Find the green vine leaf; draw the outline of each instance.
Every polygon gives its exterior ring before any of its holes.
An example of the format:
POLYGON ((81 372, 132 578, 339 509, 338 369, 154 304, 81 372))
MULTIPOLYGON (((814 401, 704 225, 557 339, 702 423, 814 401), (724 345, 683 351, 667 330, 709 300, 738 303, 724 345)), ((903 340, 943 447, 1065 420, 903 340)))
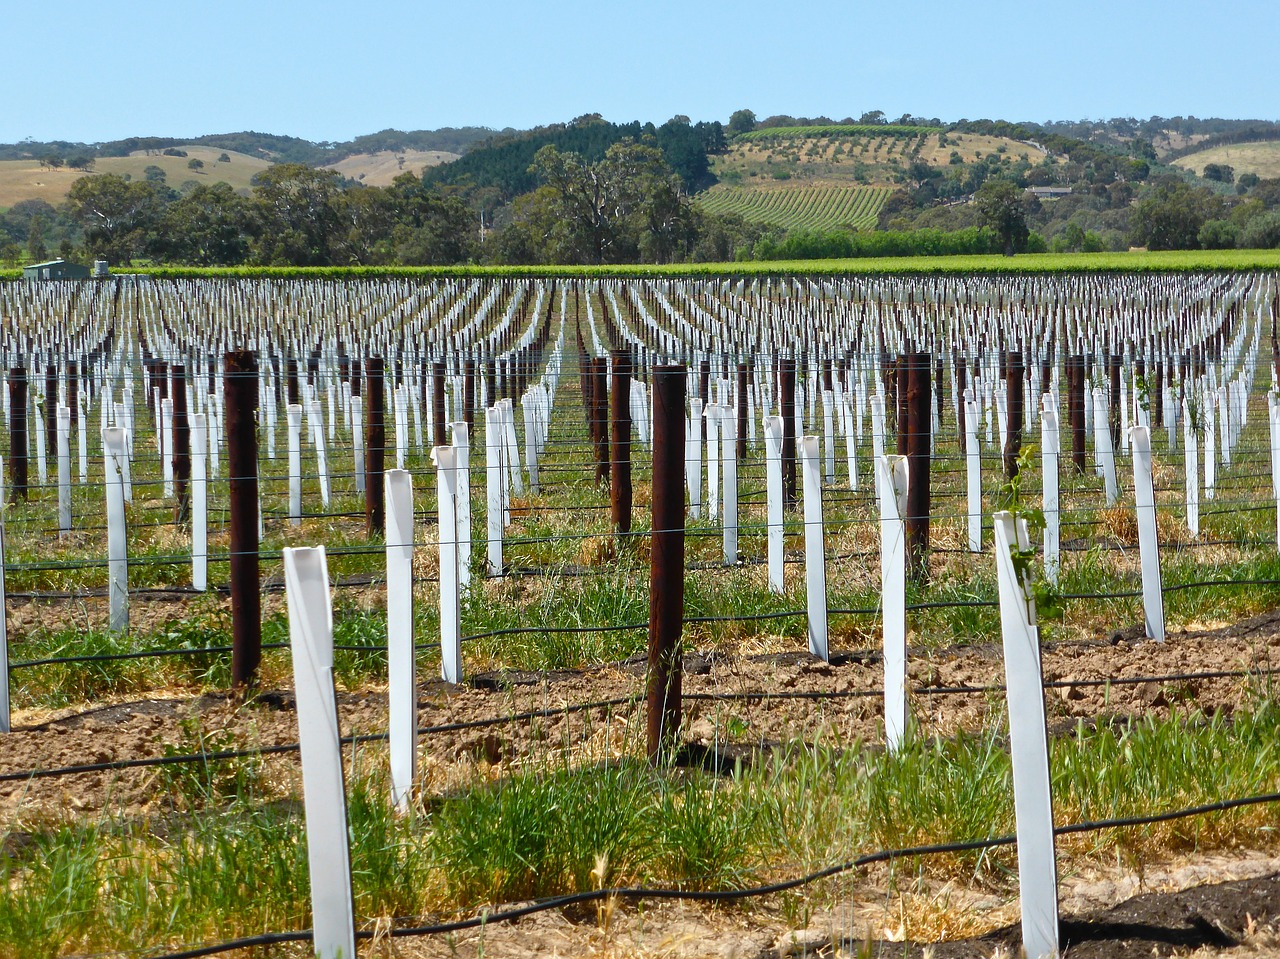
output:
MULTIPOLYGON (((1011 559, 1015 574, 1028 589, 1035 603, 1037 618, 1043 620, 1061 620, 1064 612, 1063 592, 1045 577, 1043 566, 1038 560, 1038 550, 1033 547, 1026 549, 1011 548, 1011 559)), ((1018 520, 1025 522, 1029 533, 1034 536, 1044 530, 1046 522, 1043 510, 1023 503, 1022 476, 1034 467, 1038 451, 1034 445, 1028 444, 1021 449, 1016 461, 1018 468, 1015 476, 1004 481, 999 489, 1003 507, 1018 520)))

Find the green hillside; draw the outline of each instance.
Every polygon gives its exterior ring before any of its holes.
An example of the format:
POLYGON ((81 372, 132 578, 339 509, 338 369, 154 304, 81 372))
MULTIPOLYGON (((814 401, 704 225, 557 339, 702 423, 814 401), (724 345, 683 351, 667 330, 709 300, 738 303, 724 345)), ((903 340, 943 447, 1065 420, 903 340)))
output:
POLYGON ((887 187, 827 185, 767 188, 733 187, 719 186, 698 196, 697 200, 708 211, 718 214, 738 214, 746 220, 788 229, 827 230, 842 226, 851 226, 861 229, 874 228, 879 211, 892 191, 887 187))

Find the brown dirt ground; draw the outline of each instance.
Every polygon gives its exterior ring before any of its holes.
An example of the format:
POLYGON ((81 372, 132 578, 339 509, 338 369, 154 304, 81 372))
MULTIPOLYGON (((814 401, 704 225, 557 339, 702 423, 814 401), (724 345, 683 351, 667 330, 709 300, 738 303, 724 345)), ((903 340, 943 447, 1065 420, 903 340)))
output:
MULTIPOLYGON (((1255 850, 1233 850, 1230 858, 1193 858, 1147 867, 1140 877, 1124 867, 1063 875, 1062 899, 1071 956, 1280 954, 1280 938, 1273 921, 1280 912, 1279 860, 1268 858, 1273 844, 1261 836, 1255 850), (1200 886, 1236 878, 1243 886, 1200 886)), ((419 687, 420 724, 437 727, 533 710, 549 715, 474 729, 447 728, 421 736, 423 792, 440 794, 482 772, 494 774, 569 747, 602 758, 636 752, 643 737, 643 718, 632 703, 568 713, 568 705, 637 696, 643 681, 643 663, 632 661, 596 669, 548 674, 478 674, 456 689, 431 678, 419 687)), ((845 742, 879 738, 881 671, 874 652, 836 652, 828 665, 801 651, 760 655, 690 654, 685 657, 686 741, 704 746, 733 741, 742 751, 833 734, 845 742), (793 696, 835 690, 844 696, 816 701, 793 696), (713 699, 728 693, 750 699, 713 699)), ((1177 633, 1163 645, 1139 640, 1132 629, 1087 641, 1046 646, 1043 657, 1046 682, 1097 681, 1093 686, 1050 686, 1047 692, 1051 725, 1187 709, 1232 710, 1257 694, 1258 676, 1152 681, 1142 677, 1213 671, 1263 670, 1280 658, 1280 610, 1220 629, 1177 633)), ((291 691, 272 688, 243 703, 220 694, 176 695, 163 690, 89 708, 14 713, 15 734, 0 738, 0 773, 159 756, 198 748, 200 729, 209 748, 272 746, 297 742, 291 691)), ((757 956, 785 954, 790 923, 774 903, 762 903, 717 910, 674 904, 617 904, 606 924, 553 914, 442 941, 396 942, 396 955, 552 955, 757 956)), ((873 943, 871 955, 921 955, 896 943, 908 929, 933 928, 934 956, 989 956, 1017 950, 1016 904, 984 891, 923 883, 906 894, 887 872, 873 870, 847 883, 847 904, 837 915, 814 914, 802 939, 811 946, 845 937, 873 943)), ((168 801, 156 769, 132 769, 0 782, 0 813, 10 834, 102 814, 145 815, 168 801)), ((1004 677, 998 646, 986 643, 911 655, 912 708, 927 735, 981 728, 1002 705, 1001 694, 961 694, 947 690, 997 685, 1004 677)), ((385 688, 339 693, 340 722, 344 735, 385 731, 385 688)), ((286 794, 300 788, 296 757, 288 754, 264 760, 268 787, 286 794)), ((362 753, 372 763, 380 746, 374 742, 362 753)))

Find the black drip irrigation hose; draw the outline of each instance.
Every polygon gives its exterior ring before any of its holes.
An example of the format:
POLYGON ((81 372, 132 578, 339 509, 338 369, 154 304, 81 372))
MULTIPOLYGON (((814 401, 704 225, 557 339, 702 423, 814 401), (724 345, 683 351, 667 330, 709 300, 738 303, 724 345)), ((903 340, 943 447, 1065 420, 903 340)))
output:
MULTIPOLYGON (((33 769, 0 774, 0 783, 99 772, 201 762, 212 762, 268 755, 291 754, 299 751, 299 744, 293 743, 252 749, 205 752, 104 762, 46 769, 33 769)), ((418 735, 439 735, 615 707, 637 705, 640 699, 638 695, 591 701, 559 707, 505 714, 500 716, 418 727, 418 735)), ((1278 668, 1263 670, 1210 671, 1079 680, 1051 680, 1041 684, 1044 689, 1109 687, 1219 679, 1274 676, 1280 674, 1278 668)), ((880 690, 815 690, 811 691, 745 691, 721 693, 693 692, 683 694, 685 700, 706 702, 807 701, 870 698, 882 696, 880 690)), ((929 696, 990 694, 1004 692, 1007 688, 1003 683, 981 686, 918 686, 911 689, 912 695, 929 696)), ((343 746, 388 740, 388 733, 373 733, 340 738, 343 746)), ((14 731, 38 731, 51 724, 14 731)))
MULTIPOLYGON (((404 938, 448 934, 517 920, 533 914, 608 899, 646 900, 657 899, 705 902, 725 902, 773 895, 875 864, 927 856, 971 852, 1016 845, 1016 835, 1006 835, 984 839, 923 845, 876 851, 790 879, 741 889, 700 891, 661 887, 612 887, 538 900, 530 904, 445 923, 396 927, 386 931, 357 930, 356 939, 367 940, 381 937, 404 938)), ((1251 806, 1280 802, 1280 792, 1226 800, 1165 812, 1082 822, 1054 827, 1054 837, 1150 825, 1251 806)), ((288 932, 269 933, 198 947, 180 952, 149 955, 147 959, 195 959, 236 950, 280 943, 313 940, 311 929, 288 932)))
MULTIPOLYGON (((227 646, 149 650, 135 652, 47 658, 12 662, 9 669, 19 669, 46 665, 230 652, 227 646)), ((556 627, 548 625, 528 627, 511 627, 460 636, 463 642, 506 636, 556 634, 586 634, 629 631, 647 628, 647 621, 603 626, 556 627)), ((1219 588, 1245 586, 1280 587, 1280 579, 1255 578, 1251 579, 1216 579, 1164 585, 1161 591, 1168 593, 1204 588, 1219 588)), ((788 610, 758 614, 685 617, 684 623, 704 624, 727 622, 755 622, 806 616, 807 610, 788 610)), ((998 607, 998 600, 971 599, 906 603, 907 611, 998 607)), ((1143 595, 1140 590, 1110 592, 1066 593, 1060 597, 1066 601, 1082 601, 1132 599, 1143 595)), ((72 600, 106 595, 106 589, 61 593, 10 593, 9 598, 72 600)), ((828 615, 873 616, 882 612, 878 607, 852 608, 828 607, 828 615)), ((138 591, 157 596, 197 596, 201 594, 193 590, 174 587, 138 591)), ((380 646, 353 645, 335 645, 335 650, 373 653, 382 651, 380 646)), ((338 588, 370 585, 377 577, 355 577, 337 583, 338 588)), ((263 583, 265 591, 281 591, 283 584, 263 583)), ((285 643, 263 644, 264 649, 289 648, 285 643)))
MULTIPOLYGON (((45 769, 34 769, 0 774, 0 783, 89 773, 202 762, 212 762, 261 756, 297 753, 300 749, 298 742, 250 749, 192 753, 171 756, 151 757, 45 769)), ((494 726, 540 718, 546 718, 634 703, 638 701, 636 697, 615 697, 615 698, 540 710, 535 710, 482 719, 462 721, 417 728, 418 735, 436 735, 494 726)), ((342 746, 386 741, 390 733, 372 733, 339 738, 342 746)))
MULTIPOLYGON (((48 665, 87 663, 190 655, 195 656, 207 654, 223 654, 232 652, 233 647, 229 646, 200 647, 146 650, 124 653, 94 654, 83 656, 52 657, 48 658, 13 662, 9 666, 10 670, 48 665)), ((357 644, 334 644, 332 648, 336 651, 386 653, 386 647, 357 644)), ((289 649, 289 643, 263 643, 260 648, 265 650, 289 649)))

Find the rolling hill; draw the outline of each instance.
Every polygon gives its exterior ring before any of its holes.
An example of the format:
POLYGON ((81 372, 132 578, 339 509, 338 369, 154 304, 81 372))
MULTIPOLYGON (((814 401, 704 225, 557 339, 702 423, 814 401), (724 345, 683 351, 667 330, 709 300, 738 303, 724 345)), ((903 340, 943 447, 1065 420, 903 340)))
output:
POLYGON ((208 184, 224 181, 236 189, 249 189, 253 176, 270 165, 266 160, 207 146, 185 145, 178 148, 187 153, 186 157, 147 155, 149 151, 137 151, 126 157, 104 157, 96 160, 89 174, 79 170, 42 168, 36 159, 0 160, 0 209, 25 199, 42 199, 55 205, 64 200, 72 184, 82 176, 109 173, 143 180, 147 166, 156 166, 165 171, 167 184, 177 189, 185 180, 208 184), (191 159, 200 159, 205 166, 199 171, 192 171, 188 165, 191 159), (231 162, 219 162, 217 158, 225 153, 231 162))
POLYGON ((1280 141, 1270 141, 1220 145, 1186 155, 1173 161, 1173 165, 1202 175, 1206 164, 1225 164, 1232 167, 1237 177, 1243 173, 1253 173, 1263 178, 1280 177, 1280 141))
POLYGON ((424 169, 458 159, 460 154, 441 151, 425 151, 407 150, 402 152, 388 151, 364 154, 354 154, 334 163, 328 164, 323 168, 337 171, 345 177, 372 186, 390 186, 396 177, 408 171, 420 176, 424 169))
POLYGON ((874 227, 879 210, 914 162, 923 162, 942 170, 957 162, 970 163, 992 154, 1027 158, 1035 164, 1045 157, 1044 150, 1033 144, 1008 138, 980 134, 904 128, 888 133, 875 132, 872 128, 856 128, 856 132, 799 129, 761 130, 731 141, 726 152, 712 159, 712 171, 720 183, 696 197, 709 212, 737 213, 749 221, 787 228, 824 229, 850 225, 866 230, 874 227))
POLYGON ((951 164, 953 152, 964 162, 971 162, 994 152, 1017 157, 1024 154, 1036 163, 1046 155, 1039 147, 1007 138, 965 133, 933 133, 905 137, 889 135, 802 136, 738 139, 733 141, 726 152, 713 160, 712 171, 723 184, 749 186, 751 180, 795 180, 852 181, 868 185, 890 185, 913 161, 920 160, 942 169, 951 164))

